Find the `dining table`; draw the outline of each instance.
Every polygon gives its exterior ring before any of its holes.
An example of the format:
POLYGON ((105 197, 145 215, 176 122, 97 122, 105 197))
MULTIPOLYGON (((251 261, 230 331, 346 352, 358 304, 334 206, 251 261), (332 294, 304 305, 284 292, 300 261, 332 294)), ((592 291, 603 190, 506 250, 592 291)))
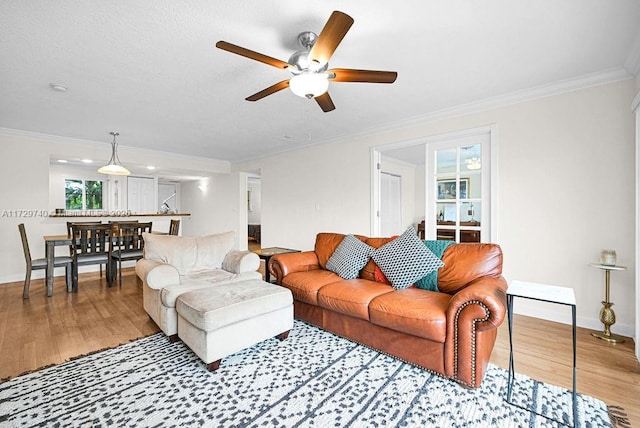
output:
MULTIPOLYGON (((51 297, 53 293, 54 265, 55 247, 60 246, 71 246, 72 242, 72 237, 66 234, 61 234, 59 235, 45 235, 43 236, 45 243, 45 256, 47 263, 45 271, 47 296, 51 297)), ((107 280, 110 282, 115 276, 114 268, 117 269, 117 265, 114 263, 110 263, 110 265, 106 270, 107 280)))

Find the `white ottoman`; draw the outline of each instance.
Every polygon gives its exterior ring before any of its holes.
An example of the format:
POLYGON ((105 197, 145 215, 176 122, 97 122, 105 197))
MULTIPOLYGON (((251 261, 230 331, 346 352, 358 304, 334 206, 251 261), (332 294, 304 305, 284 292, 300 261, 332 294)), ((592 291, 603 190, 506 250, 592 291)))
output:
POLYGON ((220 366, 222 358, 246 348, 266 339, 276 336, 281 340, 286 339, 293 325, 293 298, 289 289, 257 279, 233 283, 217 285, 208 288, 184 293, 177 298, 176 309, 178 316, 178 337, 198 355, 212 372, 220 366))

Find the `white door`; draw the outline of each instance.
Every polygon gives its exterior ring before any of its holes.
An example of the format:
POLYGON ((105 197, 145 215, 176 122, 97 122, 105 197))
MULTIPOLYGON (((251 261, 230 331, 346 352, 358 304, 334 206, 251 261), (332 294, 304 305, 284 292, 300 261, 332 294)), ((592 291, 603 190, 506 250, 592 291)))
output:
POLYGON ((385 172, 381 172, 380 175, 380 234, 385 237, 402 234, 402 211, 401 206, 402 202, 401 195, 401 176, 385 172))

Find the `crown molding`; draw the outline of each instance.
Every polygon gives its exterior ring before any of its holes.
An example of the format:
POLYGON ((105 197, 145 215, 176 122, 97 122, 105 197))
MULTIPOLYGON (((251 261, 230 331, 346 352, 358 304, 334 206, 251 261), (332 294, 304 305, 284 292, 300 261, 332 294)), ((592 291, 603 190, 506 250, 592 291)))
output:
POLYGON ((233 163, 237 164, 266 158, 280 154, 300 150, 318 145, 340 143, 350 140, 410 127, 414 125, 464 116, 480 112, 566 93, 591 87, 632 79, 634 77, 623 66, 584 75, 573 78, 542 85, 476 101, 415 116, 388 124, 368 129, 341 137, 316 141, 287 148, 254 158, 248 158, 233 163))

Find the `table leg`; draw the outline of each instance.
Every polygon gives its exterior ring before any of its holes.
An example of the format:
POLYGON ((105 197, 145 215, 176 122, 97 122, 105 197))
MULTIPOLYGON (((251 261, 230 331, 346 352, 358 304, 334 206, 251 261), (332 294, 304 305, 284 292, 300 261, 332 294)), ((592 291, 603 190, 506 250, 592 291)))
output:
POLYGON ((573 427, 577 426, 577 410, 576 377, 576 359, 577 349, 576 318, 576 306, 572 304, 572 321, 573 343, 573 391, 572 395, 573 401, 573 427))
POLYGON ((508 381, 507 398, 507 402, 511 402, 511 396, 513 384, 515 377, 515 373, 513 353, 512 329, 513 315, 513 296, 508 294, 507 299, 507 307, 509 340, 510 352, 509 360, 508 381))
POLYGON ((55 246, 53 242, 47 241, 45 243, 45 251, 47 263, 45 271, 46 282, 47 296, 51 297, 53 293, 53 284, 54 266, 55 246))
POLYGON ((269 264, 270 257, 265 257, 265 281, 269 283, 270 283, 270 274, 268 266, 269 264))

